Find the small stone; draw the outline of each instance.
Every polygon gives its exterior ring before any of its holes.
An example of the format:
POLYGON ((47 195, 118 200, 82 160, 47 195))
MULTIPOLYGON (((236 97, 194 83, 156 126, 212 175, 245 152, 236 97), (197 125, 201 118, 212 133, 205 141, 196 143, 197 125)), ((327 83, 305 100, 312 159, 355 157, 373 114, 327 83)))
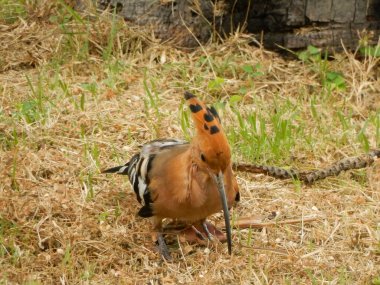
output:
POLYGON ((65 252, 62 248, 58 248, 56 252, 59 254, 64 255, 65 253, 65 252))

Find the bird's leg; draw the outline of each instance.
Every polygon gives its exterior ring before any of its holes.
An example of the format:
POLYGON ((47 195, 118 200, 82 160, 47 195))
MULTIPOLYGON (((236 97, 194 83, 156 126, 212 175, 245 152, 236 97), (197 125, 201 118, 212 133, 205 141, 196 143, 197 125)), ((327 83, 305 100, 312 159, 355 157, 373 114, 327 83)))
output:
POLYGON ((157 248, 162 258, 163 258, 167 261, 171 261, 172 259, 164 238, 162 232, 162 218, 156 217, 154 217, 154 222, 153 220, 154 225, 154 229, 156 234, 156 240, 157 248))
POLYGON ((169 251, 163 236, 162 233, 157 233, 157 247, 159 252, 162 257, 163 258, 167 261, 171 261, 172 259, 172 258, 169 251))
POLYGON ((202 221, 202 226, 204 230, 207 235, 208 239, 211 241, 213 241, 213 236, 210 232, 208 228, 208 226, 206 220, 206 219, 202 221))
POLYGON ((191 226, 197 237, 202 240, 206 240, 206 239, 202 232, 197 229, 196 226, 193 225, 191 226))
POLYGON ((204 233, 206 234, 208 240, 213 241, 213 234, 210 232, 208 226, 210 225, 212 229, 213 227, 212 225, 207 223, 206 220, 206 219, 196 222, 197 226, 195 226, 193 223, 192 228, 198 238, 202 240, 206 240, 204 233), (201 225, 201 227, 203 230, 203 232, 196 227, 201 225))
POLYGON ((215 239, 220 240, 218 241, 222 242, 226 241, 226 235, 221 231, 215 227, 216 226, 212 224, 205 219, 203 220, 201 220, 200 223, 204 232, 205 232, 209 240, 213 241, 215 239))

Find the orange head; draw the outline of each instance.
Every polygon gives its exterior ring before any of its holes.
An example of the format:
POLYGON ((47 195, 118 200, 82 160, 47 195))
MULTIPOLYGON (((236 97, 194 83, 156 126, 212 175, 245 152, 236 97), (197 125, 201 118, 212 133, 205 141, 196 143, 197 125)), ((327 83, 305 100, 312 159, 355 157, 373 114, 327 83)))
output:
POLYGON ((190 109, 192 118, 194 122, 196 130, 196 134, 192 140, 193 155, 193 159, 196 160, 197 164, 208 168, 215 173, 222 172, 229 166, 231 158, 231 151, 225 134, 221 125, 220 119, 214 107, 209 108, 194 95, 186 91, 184 96, 190 109))
POLYGON ((223 174, 230 164, 231 156, 230 148, 226 137, 221 126, 220 119, 216 111, 213 107, 209 108, 192 94, 188 92, 185 92, 185 97, 191 111, 191 115, 196 128, 196 134, 191 142, 192 152, 192 158, 199 167, 208 169, 212 172, 212 176, 216 184, 221 200, 224 216, 227 234, 228 251, 230 255, 232 248, 231 230, 228 207, 224 183, 224 176, 223 174))

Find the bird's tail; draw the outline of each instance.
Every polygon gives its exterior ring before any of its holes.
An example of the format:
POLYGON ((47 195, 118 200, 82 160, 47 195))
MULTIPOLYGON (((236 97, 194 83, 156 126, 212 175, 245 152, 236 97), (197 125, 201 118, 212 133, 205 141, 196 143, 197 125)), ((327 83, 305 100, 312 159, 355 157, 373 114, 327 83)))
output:
POLYGON ((128 175, 129 165, 129 163, 126 163, 125 165, 113 167, 105 170, 101 171, 101 173, 114 173, 124 175, 128 175))

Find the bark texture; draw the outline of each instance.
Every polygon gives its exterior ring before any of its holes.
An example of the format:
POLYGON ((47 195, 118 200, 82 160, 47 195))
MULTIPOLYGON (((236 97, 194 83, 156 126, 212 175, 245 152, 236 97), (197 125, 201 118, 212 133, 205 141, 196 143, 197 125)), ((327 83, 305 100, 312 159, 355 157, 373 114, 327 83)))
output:
POLYGON ((275 49, 278 45, 294 49, 304 48, 310 44, 321 47, 341 48, 341 42, 348 47, 353 48, 357 46, 360 32, 366 30, 373 42, 377 42, 380 34, 380 0, 97 0, 98 6, 103 9, 107 7, 113 8, 128 21, 153 30, 157 38, 168 41, 182 47, 193 47, 198 45, 198 40, 203 43, 212 37, 213 31, 227 34, 239 27, 245 27, 248 32, 259 35, 263 33, 264 46, 275 49))
POLYGON ((199 45, 198 41, 204 43, 211 37, 213 28, 216 22, 220 21, 220 17, 215 14, 215 5, 210 1, 169 0, 99 0, 98 4, 100 8, 104 8, 109 7, 116 10, 126 20, 145 28, 152 30, 157 38, 182 47, 193 47, 199 45))
POLYGON ((254 33, 264 32, 264 44, 268 47, 274 47, 278 45, 293 49, 303 48, 310 44, 321 47, 341 48, 341 43, 350 48, 355 48, 358 44, 359 32, 367 31, 367 37, 369 34, 374 43, 378 41, 380 28, 380 0, 255 0, 252 4, 252 8, 249 13, 247 23, 248 31, 254 33))

